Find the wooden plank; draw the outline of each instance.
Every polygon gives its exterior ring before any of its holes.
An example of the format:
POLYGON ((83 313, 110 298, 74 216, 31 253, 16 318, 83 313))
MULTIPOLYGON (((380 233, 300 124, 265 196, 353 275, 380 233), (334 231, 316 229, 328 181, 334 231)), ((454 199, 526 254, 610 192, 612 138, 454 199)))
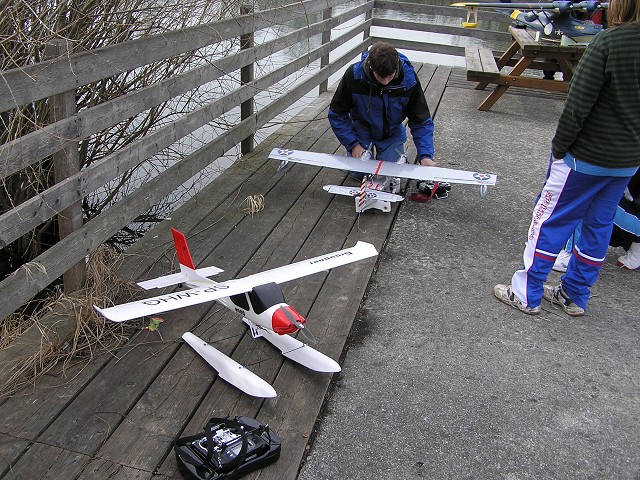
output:
MULTIPOLYGON (((268 167, 266 154, 273 146, 268 139, 248 157, 238 161, 225 171, 223 179, 214 181, 216 188, 206 188, 196 194, 182 207, 171 215, 171 225, 184 233, 189 237, 196 232, 208 230, 212 233, 225 234, 240 220, 241 216, 230 218, 224 214, 231 206, 234 198, 247 193, 247 183, 251 177, 268 167), (221 209, 221 222, 203 222, 204 213, 221 209)), ((168 231, 167 222, 161 222, 152 228, 145 236, 126 251, 122 264, 117 268, 120 277, 136 281, 156 277, 178 269, 173 241, 168 231)), ((196 264, 200 264, 205 257, 193 248, 192 255, 196 264)), ((216 238, 209 236, 209 241, 214 242, 216 238)))
MULTIPOLYGON (((294 254, 299 251, 312 227, 324 213, 327 205, 333 199, 321 190, 323 183, 345 175, 329 170, 322 170, 310 185, 304 196, 300 198, 269 236, 262 243, 259 250, 252 257, 247 273, 283 265, 295 260, 294 254)), ((218 415, 239 414, 256 416, 261 401, 247 396, 233 387, 218 380, 186 426, 184 431, 196 433, 201 430, 209 417, 218 415)), ((278 351, 262 340, 254 340, 246 334, 233 354, 235 360, 247 365, 255 373, 269 382, 273 381, 284 360, 278 351)), ((302 297, 302 292, 308 288, 308 279, 315 280, 320 274, 309 278, 302 282, 293 282, 282 286, 285 297, 294 307, 304 315, 308 312, 309 299, 302 297)), ((160 471, 167 474, 174 472, 176 467, 174 458, 168 456, 160 471)), ((215 337, 216 333, 209 330, 201 333, 206 338, 215 337)), ((315 332, 316 322, 309 317, 310 328, 315 332)), ((306 170, 314 170, 314 167, 304 166, 306 170)), ((321 375, 310 371, 310 375, 321 375)))
MULTIPOLYGON (((252 256, 251 263, 259 270, 288 263, 295 259, 292 256, 301 246, 318 217, 323 214, 327 204, 332 201, 331 197, 321 190, 321 186, 327 182, 334 182, 338 178, 344 178, 344 173, 331 170, 321 170, 297 202, 269 236, 262 243, 259 250, 252 256), (284 243, 288 248, 281 248, 284 243)), ((252 415, 257 413, 257 401, 246 396, 224 383, 220 386, 218 381, 199 409, 192 420, 186 428, 187 432, 198 432, 209 417, 218 414, 226 415, 233 412, 252 415), (238 407, 238 401, 242 406, 247 403, 254 406, 249 412, 246 407, 238 407)), ((252 370, 269 381, 274 378, 274 373, 268 373, 274 368, 279 368, 283 361, 280 355, 275 353, 269 345, 256 345, 255 341, 249 337, 245 337, 233 356, 240 355, 240 359, 255 357, 255 349, 272 351, 275 356, 275 367, 271 366, 271 362, 262 362, 256 366, 252 366, 252 370)), ((325 116, 323 120, 324 126, 320 126, 327 135, 329 142, 317 136, 313 139, 322 150, 333 153, 338 144, 330 130, 325 116), (335 146, 326 151, 328 143, 335 146)), ((314 167, 296 165, 286 173, 294 183, 300 178, 302 172, 319 170, 314 167)), ((299 297, 300 290, 297 286, 294 306, 304 314, 306 309, 299 297)), ((161 471, 171 472, 175 470, 174 458, 168 457, 161 471)), ((292 143, 286 147, 297 148, 312 148, 311 144, 305 146, 292 143)), ((348 201, 345 206, 352 212, 354 202, 348 201)), ((291 301, 286 284, 284 288, 286 297, 291 301)))
MULTIPOLYGON (((295 258, 317 255, 319 251, 329 251, 343 247, 346 234, 356 225, 353 209, 353 201, 337 197, 331 201, 330 209, 320 218, 321 230, 317 227, 306 237, 295 236, 292 242, 304 241, 303 248, 295 258)), ((224 396, 219 389, 216 395, 208 396, 212 403, 203 403, 193 420, 198 422, 188 431, 196 431, 202 428, 203 422, 213 412, 220 414, 237 414, 255 411, 256 401, 236 392, 230 392, 223 388, 224 396)), ((284 293, 294 307, 305 313, 316 298, 317 292, 326 279, 326 273, 306 278, 295 286, 287 285, 284 293)), ((296 471, 300 459, 291 447, 293 439, 285 435, 282 440, 286 442, 287 448, 278 464, 262 471, 261 476, 267 471, 275 471, 279 478, 290 478, 282 473, 284 468, 292 468, 291 460, 296 471), (293 453, 292 461, 288 456, 293 453)), ((307 382, 327 386, 330 379, 328 375, 311 372, 291 362, 278 359, 279 364, 287 365, 307 382)), ((278 422, 282 416, 288 415, 286 397, 280 390, 286 391, 293 384, 287 374, 283 385, 275 387, 279 394, 278 398, 264 401, 263 405, 272 404, 278 413, 278 422)), ((325 318, 309 316, 309 328, 313 328, 314 334, 322 340, 326 331, 325 318)), ((306 423, 310 431, 315 421, 312 404, 310 411, 295 415, 294 421, 300 424, 306 423)), ((278 242, 270 241, 269 251, 275 248, 269 258, 270 263, 275 258, 289 253, 277 248, 278 242)), ((341 286, 345 289, 343 294, 350 299, 350 306, 357 304, 349 293, 355 287, 350 280, 341 286)), ((295 230, 310 231, 304 227, 308 220, 301 221, 297 218, 295 230)), ((341 322, 345 322, 348 317, 338 310, 335 314, 339 317, 341 322)), ((329 345, 322 341, 318 348, 326 353, 329 345)), ((308 190, 308 202, 313 200, 312 190, 308 190)), ((254 341, 247 339, 247 353, 254 341)), ((261 363, 260 375, 271 380, 262 369, 261 363)), ((340 346, 333 346, 339 349, 333 358, 339 358, 340 346)), ((288 225, 283 225, 283 231, 291 231, 288 225)), ((317 397, 317 402, 321 402, 324 392, 317 397)), ((294 388, 299 389, 300 385, 293 381, 294 388)), ((260 412, 255 413, 264 421, 264 417, 260 412)), ((311 405, 315 400, 308 399, 311 405)), ((366 234, 360 230, 360 235, 366 234)))
POLYGON ((536 78, 524 76, 519 76, 501 75, 497 80, 490 82, 500 85, 518 87, 531 89, 544 90, 564 93, 568 91, 569 84, 570 83, 558 80, 548 80, 541 78, 536 78))
MULTIPOLYGON (((361 49, 359 44, 351 50, 335 63, 319 72, 315 77, 305 80, 292 89, 289 95, 280 98, 250 118, 220 135, 214 140, 193 154, 167 169, 162 176, 158 176, 147 182, 124 200, 119 202, 72 234, 63 242, 58 243, 29 263, 45 265, 45 269, 34 269, 27 266, 21 268, 0 283, 0 288, 7 292, 12 301, 0 306, 0 318, 4 318, 45 288, 56 278, 63 274, 67 269, 117 232, 120 228, 151 207, 165 195, 167 191, 172 191, 208 165, 212 158, 217 158, 238 143, 238 141, 263 126, 270 120, 335 72, 343 58, 351 58, 361 49)), ((284 69, 292 68, 289 63, 284 69)), ((367 25, 360 25, 356 31, 367 25)), ((162 138, 155 138, 159 143, 162 138)))
POLYGON ((180 344, 174 342, 186 331, 191 329, 207 314, 207 306, 198 306, 179 312, 171 312, 162 316, 165 320, 161 334, 166 344, 162 342, 158 332, 142 331, 102 369, 100 375, 93 379, 73 400, 69 405, 46 429, 39 437, 39 441, 52 445, 89 455, 93 455, 123 420, 147 387, 176 353, 180 344))
POLYGON ((425 93, 430 108, 433 108, 432 112, 432 116, 436 116, 438 108, 444 92, 451 71, 451 67, 443 66, 438 66, 434 75, 431 81, 427 87, 425 93), (431 107, 431 105, 435 105, 435 107, 431 107))
POLYGON ((86 360, 80 360, 68 366, 61 364, 54 367, 51 371, 37 379, 35 386, 25 388, 13 396, 6 399, 1 408, 3 421, 0 425, 0 476, 7 465, 16 465, 19 459, 40 434, 66 407, 77 394, 106 363, 112 356, 105 354, 86 360))
MULTIPOLYGON (((176 432, 181 431, 183 422, 190 418, 194 403, 199 401, 200 395, 185 396, 184 392, 198 391, 198 384, 209 385, 206 381, 194 377, 194 369, 181 360, 182 351, 191 358, 195 355, 186 344, 171 361, 169 368, 162 372, 129 413, 126 420, 120 425, 99 452, 99 456, 113 460, 118 459, 125 464, 142 469, 153 469, 165 455, 176 432), (134 449, 131 441, 136 441, 142 432, 149 439, 143 444, 134 449), (163 405, 165 411, 157 411, 152 415, 149 409, 154 405, 163 405), (173 385, 186 375, 186 384, 173 385)), ((280 220, 289 208, 288 193, 294 200, 300 195, 292 190, 290 183, 278 182, 283 187, 270 192, 266 197, 277 198, 282 205, 266 213, 273 215, 273 220, 260 216, 260 229, 254 228, 254 238, 247 238, 245 233, 251 226, 240 226, 219 245, 212 256, 216 256, 223 252, 225 260, 242 265, 252 258, 255 247, 253 243, 260 244, 273 227, 274 220, 280 220)), ((232 336, 236 333, 244 333, 245 327, 234 314, 236 324, 227 326, 223 335, 232 336)), ((210 366, 200 370, 204 376, 212 378, 210 366)), ((226 348, 221 348, 224 353, 233 353, 226 348)), ((245 217, 246 223, 251 223, 250 217, 245 217)), ((306 182, 301 188, 306 188, 306 182)), ((216 348, 221 346, 216 342, 216 348)), ((299 173, 296 178, 302 177, 299 173)))
POLYGON ((98 372, 111 357, 109 354, 97 355, 90 360, 78 360, 70 365, 58 364, 50 371, 38 378, 34 386, 26 387, 12 396, 6 399, 2 406, 2 417, 3 421, 0 425, 0 433, 22 438, 31 441, 35 441, 41 433, 60 413, 98 372), (52 395, 53 390, 56 394, 52 395))
MULTIPOLYGON (((292 413, 288 411, 282 412, 278 411, 278 420, 289 417, 294 417, 292 421, 296 426, 296 432, 287 432, 284 426, 286 435, 288 448, 292 455, 292 461, 283 457, 284 462, 278 462, 278 464, 267 468, 261 471, 260 478, 269 478, 269 475, 273 475, 273 478, 294 478, 297 471, 297 463, 304 450, 304 445, 300 448, 292 448, 294 443, 300 445, 299 440, 308 438, 308 433, 304 433, 300 434, 300 429, 304 430, 303 420, 297 412, 295 416, 287 414, 292 413), (291 471, 283 471, 283 468, 291 471)), ((291 380, 291 376, 288 371, 284 376, 286 385, 293 385, 297 392, 304 392, 302 402, 307 410, 313 410, 313 406, 309 407, 309 391, 319 393, 318 395, 311 395, 311 398, 321 399, 329 381, 323 387, 321 384, 319 392, 308 388, 309 378, 314 378, 303 370, 292 364, 291 368, 294 374, 299 370, 302 370, 300 379, 297 377, 291 380)), ((239 409, 241 405, 237 402, 242 402, 242 398, 236 398, 229 403, 220 403, 223 401, 218 397, 215 404, 209 406, 205 410, 206 412, 200 422, 197 422, 198 428, 202 427, 198 424, 205 422, 207 416, 211 415, 212 411, 222 415, 241 412, 245 410, 239 409)), ((357 305, 353 300, 354 296, 345 292, 344 297, 350 304, 353 308, 357 310, 357 305)), ((310 238, 319 239, 331 238, 331 235, 316 233, 315 230, 310 238)), ((306 422, 309 433, 315 420, 315 414, 309 414, 311 421, 306 422)), ((335 227, 336 223, 335 219, 325 223, 330 226, 333 235, 335 235, 336 228, 335 227)), ((285 398, 284 400, 279 400, 278 405, 284 408, 290 404, 289 399, 285 398)), ((325 306, 329 305, 333 305, 333 302, 315 300, 314 306, 320 304, 325 306)), ((331 296, 335 297, 335 291, 344 291, 344 288, 336 287, 335 285, 331 287, 331 296)), ((352 212, 352 206, 351 201, 345 204, 343 201, 342 207, 346 207, 347 212, 352 212)), ((330 342, 333 347, 338 349, 338 356, 342 346, 335 342, 330 342)), ((340 314, 336 314, 341 323, 345 323, 345 316, 340 314)), ((279 379, 288 366, 287 361, 283 365, 283 369, 278 376, 279 379)), ((371 232, 367 227, 366 232, 367 239, 372 238, 371 232)), ((350 321, 343 333, 345 339, 350 326, 350 321)), ((361 236, 362 233, 362 224, 360 223, 357 230, 361 236)), ((266 408, 273 402, 265 401, 263 409, 266 408)), ((380 216, 366 216, 379 221, 380 216)), ((386 237, 386 233, 377 237, 382 240, 386 237)), ((300 287, 296 291, 296 298, 301 292, 300 287)), ((370 271, 366 276, 367 280, 370 275, 370 271)), ((327 330, 323 329, 323 335, 327 330)), ((323 221, 327 218, 325 214, 323 221)), ((350 275, 348 280, 352 280, 350 275)), ((351 315, 346 315, 347 319, 351 315)), ((307 443, 304 439, 302 443, 307 443)), ((375 233, 372 237, 376 237, 375 233)), ((228 398, 226 394, 224 398, 228 398)), ((348 271, 351 273, 352 269, 348 271)))
MULTIPOLYGON (((207 364, 202 365, 202 360, 187 344, 180 344, 180 348, 144 392, 119 425, 115 426, 103 445, 98 449, 97 457, 140 470, 152 473, 156 467, 171 451, 176 434, 182 431, 184 423, 188 421, 193 411, 209 390, 215 378, 215 373, 207 364)), ((232 351, 237 343, 238 338, 229 338, 224 346, 215 345, 226 353, 232 351)), ((98 470, 94 469, 92 474, 96 474, 98 470)), ((103 464, 99 470, 105 469, 103 464)))
POLYGON ((477 90, 484 90, 486 86, 499 76, 500 67, 499 64, 504 59, 506 54, 503 54, 497 63, 493 53, 490 49, 479 47, 465 47, 465 54, 467 73, 467 80, 480 82, 476 87, 477 90))
POLYGON ((474 72, 483 72, 483 67, 479 52, 479 47, 471 46, 467 46, 465 49, 465 60, 467 72, 471 71, 474 72))
POLYGON ((95 458, 85 467, 82 472, 77 478, 80 480, 169 480, 168 478, 157 474, 151 471, 144 471, 127 466, 101 458, 95 458))
POLYGON ((496 60, 491 49, 485 48, 479 48, 478 51, 480 58, 482 66, 482 70, 485 72, 495 73, 499 73, 499 69, 497 65, 496 60))
MULTIPOLYGON (((527 96, 541 100, 546 99, 553 99, 562 100, 566 99, 566 93, 550 91, 540 90, 525 89, 517 87, 510 87, 508 91, 509 95, 527 96)), ((456 88, 473 89, 475 88, 475 84, 466 80, 466 70, 463 70, 455 66, 447 83, 447 88, 456 88)))
MULTIPOLYGON (((0 433, 0 477, 4 477, 9 472, 17 458, 30 446, 30 441, 26 440, 2 433, 0 433)), ((3 415, 5 410, 3 408, 3 415)))
POLYGON ((586 44, 561 45, 560 43, 542 40, 536 42, 535 34, 528 29, 510 26, 509 31, 513 37, 519 44, 525 56, 555 58, 564 58, 568 60, 578 61, 586 49, 586 44))
MULTIPOLYGON (((277 114, 292 104, 299 98, 332 73, 333 67, 313 78, 303 82, 293 89, 290 95, 280 98, 251 118, 225 132, 197 152, 167 169, 162 176, 158 176, 147 182, 133 193, 67 237, 64 242, 59 242, 31 262, 45 265, 45 270, 27 270, 28 267, 22 267, 0 283, 0 287, 13 300, 0 306, 0 318, 4 318, 47 286, 70 267, 117 232, 120 228, 151 207, 168 192, 172 191, 210 163, 212 158, 217 158, 232 147, 242 138, 264 125, 277 114)), ((148 136, 144 141, 152 147, 154 138, 157 143, 162 141, 157 132, 148 136), (149 144, 149 137, 154 137, 149 144)))
MULTIPOLYGON (((256 343, 244 333, 244 326, 232 314, 212 306, 208 309, 187 309, 167 315, 160 332, 142 332, 80 393, 75 392, 68 408, 39 436, 37 441, 73 451, 97 456, 91 463, 77 462, 75 468, 84 468, 81 478, 150 478, 149 473, 159 471, 167 478, 173 478, 175 463, 171 449, 171 440, 182 431, 189 433, 200 431, 207 419, 220 413, 249 414, 262 420, 273 418, 272 428, 287 439, 287 457, 257 474, 262 478, 296 478, 298 465, 330 380, 330 376, 311 372, 276 355, 270 346, 257 347, 271 360, 260 362, 253 370, 275 382, 281 398, 264 401, 245 396, 215 377, 208 366, 178 339, 188 324, 198 332, 219 340, 234 358, 249 361, 256 350, 256 343), (236 342, 236 333, 242 333, 241 341, 236 342)), ((199 201, 213 197, 228 175, 236 183, 205 207, 196 200, 176 211, 175 218, 190 231, 196 257, 202 262, 217 264, 222 260, 229 276, 253 272, 287 263, 291 259, 317 255, 319 250, 351 246, 358 239, 370 240, 381 249, 394 215, 369 213, 356 216, 352 199, 327 195, 320 187, 325 183, 343 181, 345 172, 297 164, 282 174, 275 174, 276 163, 260 159, 264 149, 249 160, 243 182, 241 166, 224 173, 203 191, 199 201), (242 198, 236 194, 240 184, 244 191, 264 193, 267 208, 253 217, 240 213, 242 198)), ((286 298, 303 313, 307 312, 322 351, 338 359, 359 304, 371 274, 375 258, 324 274, 320 274, 284 286, 286 298)), ((334 153, 339 147, 326 118, 326 106, 332 95, 329 91, 308 118, 309 124, 297 134, 293 124, 269 139, 272 145, 283 140, 287 147, 334 153)), ((420 68, 417 64, 418 73, 429 77, 427 92, 439 92, 451 69, 420 68)), ((163 246, 156 253, 162 257, 170 248, 166 226, 156 227, 148 239, 151 245, 163 246)), ((26 472, 34 457, 26 452, 15 465, 26 472)), ((52 453, 46 453, 44 465, 56 465, 52 453)), ((142 270, 153 271, 152 259, 146 258, 142 270)), ((137 259, 137 253, 131 251, 131 259, 137 259)), ((75 471, 64 478, 75 478, 75 471)), ((138 248, 144 250, 144 240, 138 248)))
MULTIPOLYGON (((282 437, 287 439, 287 452, 283 450, 281 462, 263 470, 258 477, 262 480, 271 479, 295 479, 298 473, 299 459, 303 454, 329 383, 329 379, 311 377, 292 364, 285 362, 274 384, 279 394, 279 403, 265 402, 260 412, 262 420, 268 422, 282 437)), ((331 355, 340 355, 359 305, 353 299, 361 299, 375 264, 375 258, 354 265, 349 270, 339 269, 330 272, 323 284, 319 295, 314 301, 309 317, 322 320, 315 323, 322 328, 322 351, 331 355)), ((357 239, 363 239, 373 242, 380 251, 393 221, 393 215, 361 215, 348 236, 346 243, 348 246, 357 239)), ((322 228, 335 230, 336 218, 325 222, 325 216, 314 232, 313 238, 323 238, 322 228)), ((440 91, 439 82, 429 82, 430 88, 440 91)))
POLYGON ((23 479, 33 479, 37 478, 42 479, 48 478, 69 479, 77 478, 83 468, 90 460, 88 456, 75 452, 40 443, 34 443, 23 455, 18 463, 12 466, 8 478, 23 479))
POLYGON ((467 70, 467 77, 466 77, 468 81, 479 82, 486 84, 491 83, 495 83, 500 77, 500 73, 491 72, 487 72, 467 70))

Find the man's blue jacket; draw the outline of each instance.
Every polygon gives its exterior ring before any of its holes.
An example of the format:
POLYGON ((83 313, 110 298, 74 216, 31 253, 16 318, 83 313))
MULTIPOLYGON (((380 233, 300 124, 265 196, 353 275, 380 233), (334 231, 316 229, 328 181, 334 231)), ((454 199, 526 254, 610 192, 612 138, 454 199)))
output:
POLYGON ((386 86, 380 85, 376 80, 367 62, 368 52, 364 52, 361 62, 352 65, 347 69, 337 88, 329 108, 328 119, 337 138, 349 151, 359 143, 366 149, 372 142, 378 149, 383 150, 393 143, 406 141, 407 137, 403 122, 406 118, 416 146, 419 160, 425 157, 432 158, 434 153, 433 136, 434 126, 421 85, 410 62, 405 55, 399 54, 399 65, 397 77, 386 86))

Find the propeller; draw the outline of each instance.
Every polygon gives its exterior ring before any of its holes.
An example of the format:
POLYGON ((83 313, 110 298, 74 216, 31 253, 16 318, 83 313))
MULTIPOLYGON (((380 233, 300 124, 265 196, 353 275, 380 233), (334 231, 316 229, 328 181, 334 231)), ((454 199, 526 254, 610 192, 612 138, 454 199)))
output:
POLYGON ((316 337, 312 334, 312 333, 303 323, 299 321, 295 321, 294 324, 305 338, 310 342, 308 343, 317 343, 316 337))
POLYGON ((293 333, 292 328, 293 327, 299 331, 309 342, 316 343, 316 338, 305 325, 305 320, 298 312, 288 305, 282 305, 274 314, 274 330, 278 333, 293 333), (278 323, 278 328, 276 329, 275 321, 278 323), (284 325, 285 322, 288 325, 284 325))

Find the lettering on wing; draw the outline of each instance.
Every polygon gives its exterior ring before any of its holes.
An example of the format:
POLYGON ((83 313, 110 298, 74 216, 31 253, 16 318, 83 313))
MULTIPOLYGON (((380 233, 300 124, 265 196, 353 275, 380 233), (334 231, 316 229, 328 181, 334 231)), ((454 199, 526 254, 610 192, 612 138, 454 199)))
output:
POLYGON ((229 285, 220 284, 215 285, 202 289, 194 289, 182 292, 178 292, 173 294, 157 297, 143 301, 144 305, 154 306, 159 304, 172 302, 194 297, 195 297, 203 293, 215 293, 215 292, 228 289, 229 285))

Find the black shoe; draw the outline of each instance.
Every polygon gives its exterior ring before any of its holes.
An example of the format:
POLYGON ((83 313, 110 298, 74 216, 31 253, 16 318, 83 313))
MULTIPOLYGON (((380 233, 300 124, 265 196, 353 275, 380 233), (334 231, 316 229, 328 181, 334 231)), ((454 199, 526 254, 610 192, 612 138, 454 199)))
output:
POLYGON ((417 189, 424 195, 430 198, 435 197, 436 199, 440 199, 447 198, 451 189, 451 184, 447 182, 437 182, 426 180, 419 180, 417 183, 417 189))

